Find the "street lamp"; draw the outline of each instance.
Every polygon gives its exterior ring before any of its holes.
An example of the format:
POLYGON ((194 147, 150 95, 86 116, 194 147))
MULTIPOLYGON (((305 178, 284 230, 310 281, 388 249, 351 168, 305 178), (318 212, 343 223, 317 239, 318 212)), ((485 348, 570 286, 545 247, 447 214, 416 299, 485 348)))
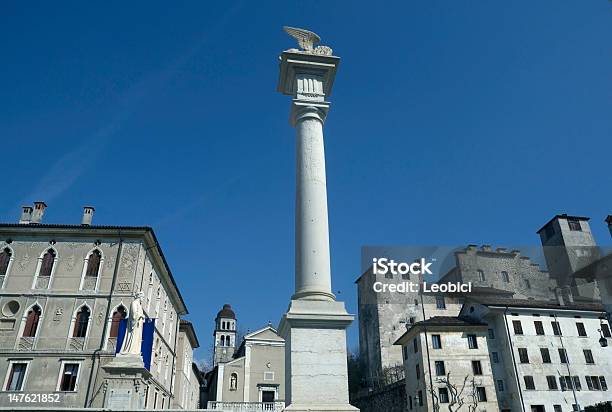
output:
POLYGON ((600 329, 598 329, 600 336, 599 342, 601 347, 607 347, 608 345, 607 339, 603 334, 604 316, 600 317, 600 329))

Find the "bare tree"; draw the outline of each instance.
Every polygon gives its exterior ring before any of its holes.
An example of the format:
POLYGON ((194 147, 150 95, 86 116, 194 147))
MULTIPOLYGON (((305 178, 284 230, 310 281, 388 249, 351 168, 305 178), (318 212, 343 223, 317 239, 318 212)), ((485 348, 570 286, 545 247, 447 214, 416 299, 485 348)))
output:
MULTIPOLYGON (((476 412, 478 404, 477 386, 473 376, 470 382, 470 376, 466 375, 461 383, 461 384, 451 382, 451 374, 449 371, 446 376, 436 378, 436 383, 441 384, 447 389, 448 397, 447 407, 449 412, 458 412, 463 406, 467 404, 469 412, 476 412)), ((436 393, 436 388, 430 388, 429 392, 431 393, 433 402, 433 408, 435 412, 440 411, 440 401, 438 393, 436 393)))

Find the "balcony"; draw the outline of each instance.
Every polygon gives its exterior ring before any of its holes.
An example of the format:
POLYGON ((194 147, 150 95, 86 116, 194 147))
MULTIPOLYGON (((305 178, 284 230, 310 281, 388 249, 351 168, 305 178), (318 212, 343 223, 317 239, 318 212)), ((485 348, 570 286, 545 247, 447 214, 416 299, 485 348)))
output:
POLYGON ((281 401, 269 402, 224 402, 208 401, 208 409, 215 410, 220 410, 226 412, 249 412, 272 411, 282 411, 285 407, 285 402, 281 401))

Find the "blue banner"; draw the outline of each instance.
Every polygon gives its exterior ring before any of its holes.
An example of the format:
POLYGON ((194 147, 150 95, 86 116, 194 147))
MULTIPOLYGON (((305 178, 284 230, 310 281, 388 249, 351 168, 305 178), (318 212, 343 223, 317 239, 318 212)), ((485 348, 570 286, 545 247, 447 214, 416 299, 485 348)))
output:
MULTIPOLYGON (((143 332, 141 346, 141 351, 145 368, 150 371, 155 327, 155 319, 146 318, 144 322, 143 327, 143 332)), ((119 324, 117 340, 117 345, 115 349, 115 353, 119 353, 123 344, 125 337, 128 323, 128 319, 122 319, 119 324)))
POLYGON ((145 319, 143 330, 143 337, 141 347, 141 351, 145 367, 148 370, 150 370, 153 346, 155 326, 155 319, 145 319))

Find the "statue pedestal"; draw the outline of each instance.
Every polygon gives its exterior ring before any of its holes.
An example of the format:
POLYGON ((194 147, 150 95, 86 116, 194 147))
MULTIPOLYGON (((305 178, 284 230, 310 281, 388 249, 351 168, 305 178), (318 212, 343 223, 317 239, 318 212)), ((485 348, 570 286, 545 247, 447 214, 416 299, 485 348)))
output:
POLYGON ((347 313, 343 302, 315 300, 292 300, 288 312, 283 316, 278 330, 285 341, 285 363, 286 367, 285 386, 287 407, 283 411, 300 412, 304 411, 313 412, 358 412, 359 410, 349 404, 346 340, 346 329, 353 320, 353 316, 347 313))
POLYGON ((102 367, 105 372, 105 385, 104 408, 108 408, 114 410, 131 410, 144 408, 146 382, 151 376, 150 372, 145 368, 141 355, 135 355, 117 354, 115 358, 109 363, 102 367))

